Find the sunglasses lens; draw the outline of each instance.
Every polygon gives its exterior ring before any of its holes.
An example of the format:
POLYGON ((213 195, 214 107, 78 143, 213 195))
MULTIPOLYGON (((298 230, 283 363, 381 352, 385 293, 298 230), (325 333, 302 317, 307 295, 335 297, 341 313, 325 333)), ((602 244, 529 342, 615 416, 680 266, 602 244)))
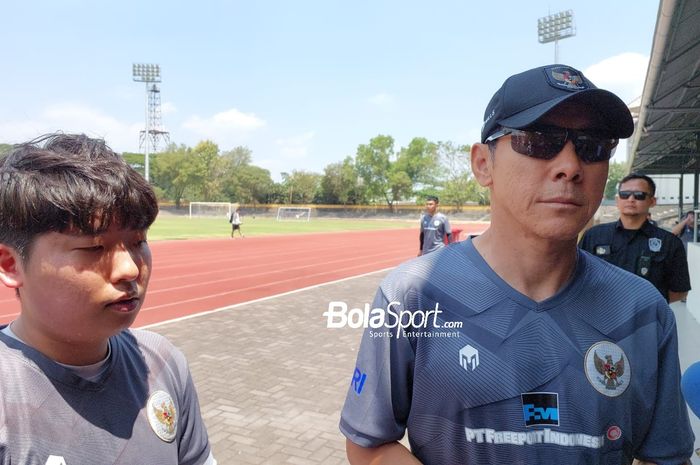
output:
POLYGON ((604 161, 609 160, 612 156, 619 140, 614 139, 599 137, 582 133, 577 133, 573 139, 576 152, 582 161, 589 163, 604 161))
POLYGON ((624 200, 628 199, 632 195, 636 201, 642 201, 646 199, 648 195, 646 192, 638 191, 620 191, 618 194, 619 197, 624 200))
POLYGON ((513 131, 511 134, 511 146, 513 150, 521 154, 535 158, 549 160, 556 156, 564 146, 566 142, 566 130, 560 131, 543 132, 535 131, 513 131))

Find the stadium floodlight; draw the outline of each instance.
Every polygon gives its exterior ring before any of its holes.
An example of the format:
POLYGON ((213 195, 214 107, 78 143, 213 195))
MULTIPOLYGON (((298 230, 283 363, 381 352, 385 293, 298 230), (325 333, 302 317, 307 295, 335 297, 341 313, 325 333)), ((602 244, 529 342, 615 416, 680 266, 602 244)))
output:
POLYGON ((572 37, 576 34, 573 17, 573 10, 567 10, 538 19, 538 41, 543 44, 545 43, 554 42, 555 48, 554 63, 558 63, 558 41, 561 39, 572 37))
POLYGON ((134 63, 132 67, 133 82, 144 82, 146 86, 145 122, 145 134, 144 171, 145 179, 149 182, 149 135, 151 131, 149 114, 149 84, 152 83, 161 82, 160 70, 160 66, 156 64, 138 64, 134 63))

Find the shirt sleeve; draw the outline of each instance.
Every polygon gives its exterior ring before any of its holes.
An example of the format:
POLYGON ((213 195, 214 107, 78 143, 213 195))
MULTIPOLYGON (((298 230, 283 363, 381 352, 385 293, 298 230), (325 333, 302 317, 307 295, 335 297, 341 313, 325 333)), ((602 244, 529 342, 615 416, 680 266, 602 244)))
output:
POLYGON ((451 226, 447 217, 445 215, 444 220, 444 228, 445 234, 452 234, 451 226))
POLYGON ((184 364, 184 370, 186 370, 186 380, 181 392, 180 415, 178 427, 179 435, 179 465, 215 465, 216 461, 213 457, 211 451, 206 428, 202 420, 198 398, 192 378, 183 355, 181 363, 184 364))
MULTIPOLYGON (((402 333, 397 336, 396 328, 390 329, 383 326, 379 328, 367 328, 363 336, 355 367, 341 415, 340 430, 352 442, 363 447, 376 447, 383 444, 399 440, 403 437, 411 405, 413 368, 415 352, 410 342, 402 333)), ((371 307, 387 309, 390 303, 380 288, 371 307)), ((389 324, 394 322, 389 318, 389 324)))
POLYGON ((678 356, 678 343, 675 319, 671 310, 665 302, 661 302, 660 313, 665 314, 665 318, 661 322, 658 355, 657 382, 656 399, 654 403, 655 408, 650 425, 645 438, 636 453, 637 458, 653 462, 659 465, 677 465, 685 463, 693 453, 694 436, 689 421, 687 408, 680 389, 680 366, 678 356))
POLYGON ((670 235, 671 244, 670 259, 671 265, 671 269, 668 274, 670 279, 668 285, 669 291, 678 292, 688 292, 691 288, 687 258, 685 249, 681 240, 676 236, 670 235))

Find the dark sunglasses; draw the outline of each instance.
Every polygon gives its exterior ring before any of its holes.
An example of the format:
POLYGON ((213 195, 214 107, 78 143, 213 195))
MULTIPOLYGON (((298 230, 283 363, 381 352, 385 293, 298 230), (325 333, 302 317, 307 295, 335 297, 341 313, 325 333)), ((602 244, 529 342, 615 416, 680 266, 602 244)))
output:
POLYGON ((572 141, 577 155, 584 163, 592 163, 610 160, 618 143, 618 139, 606 137, 589 131, 553 127, 551 128, 526 130, 503 128, 485 139, 487 143, 507 135, 511 135, 511 148, 520 154, 539 159, 550 160, 556 157, 564 147, 568 140, 572 141))
POLYGON ((641 191, 619 191, 618 194, 619 197, 624 200, 628 199, 631 196, 633 196, 635 200, 640 201, 644 201, 647 197, 651 197, 651 194, 641 191))

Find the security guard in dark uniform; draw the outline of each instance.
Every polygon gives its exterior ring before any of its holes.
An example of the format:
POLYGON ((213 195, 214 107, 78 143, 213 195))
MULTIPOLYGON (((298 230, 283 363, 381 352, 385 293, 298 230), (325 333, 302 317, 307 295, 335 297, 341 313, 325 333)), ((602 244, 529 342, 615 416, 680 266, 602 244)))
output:
POLYGON ((620 219, 616 222, 597 225, 585 232, 579 244, 581 248, 607 261, 650 281, 669 302, 684 299, 690 289, 690 281, 686 254, 681 240, 670 232, 651 224, 647 219, 647 212, 655 203, 655 183, 648 175, 630 174, 621 180, 617 198, 617 205, 620 212, 620 219))

